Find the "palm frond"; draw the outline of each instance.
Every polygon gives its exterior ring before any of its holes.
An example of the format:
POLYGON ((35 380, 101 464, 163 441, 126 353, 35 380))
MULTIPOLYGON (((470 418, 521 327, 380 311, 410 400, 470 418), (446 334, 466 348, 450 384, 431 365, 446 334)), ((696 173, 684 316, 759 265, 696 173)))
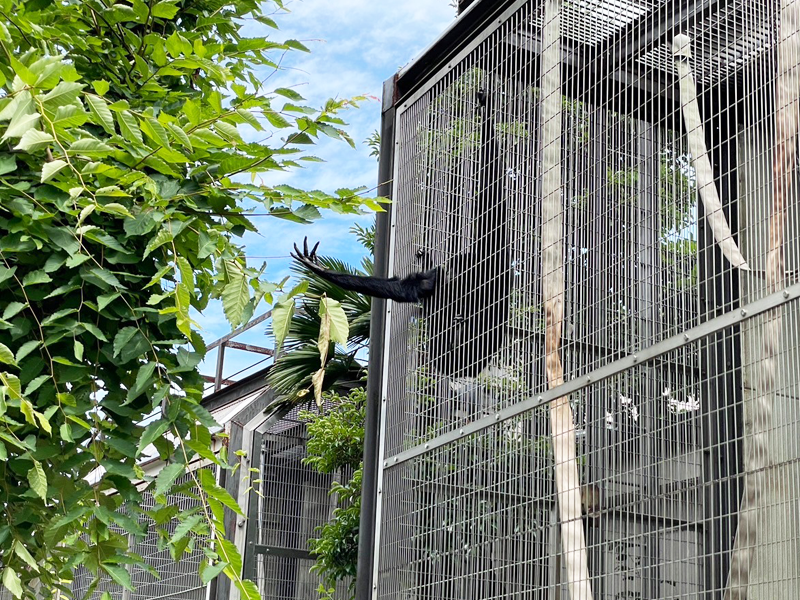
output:
MULTIPOLYGON (((308 342, 278 356, 267 377, 267 382, 280 398, 275 404, 295 404, 308 398, 312 388, 311 376, 319 369, 320 361, 319 351, 315 343, 308 342)), ((327 364, 323 387, 323 391, 334 390, 343 394, 357 386, 367 371, 355 358, 354 354, 334 350, 327 364)))
MULTIPOLYGON (((324 390, 346 391, 364 383, 360 381, 366 373, 365 367, 355 360, 356 346, 364 344, 369 338, 371 299, 358 293, 345 290, 327 281, 301 264, 295 262, 290 269, 308 283, 308 291, 299 299, 297 309, 292 318, 284 344, 284 353, 277 358, 266 380, 279 397, 272 407, 287 404, 293 406, 308 399, 312 389, 311 377, 320 367, 320 355, 316 343, 320 331, 319 299, 323 294, 341 303, 350 324, 350 328, 347 348, 331 345, 330 358, 325 368, 324 390)), ((369 275, 372 271, 372 262, 366 258, 362 262, 363 272, 338 259, 329 257, 319 257, 319 262, 328 269, 358 275, 369 275)))

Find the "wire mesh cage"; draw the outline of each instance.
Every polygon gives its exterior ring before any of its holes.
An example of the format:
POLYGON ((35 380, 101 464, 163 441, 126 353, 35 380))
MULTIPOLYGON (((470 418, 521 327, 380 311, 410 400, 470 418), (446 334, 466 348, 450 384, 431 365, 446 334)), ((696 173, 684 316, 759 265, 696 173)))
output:
MULTIPOLYGON (((319 413, 316 404, 311 401, 294 408, 269 427, 261 437, 259 476, 255 485, 259 493, 251 497, 256 507, 252 514, 249 551, 254 555, 252 576, 262 597, 278 600, 302 600, 319 597, 318 591, 322 582, 319 574, 311 569, 315 563, 315 558, 309 551, 309 540, 318 537, 320 527, 330 520, 337 505, 337 496, 330 493, 333 482, 347 483, 352 475, 350 468, 329 474, 320 473, 304 463, 308 433, 302 415, 304 411, 319 413)), ((331 599, 348 598, 349 580, 338 583, 331 599)), ((331 402, 327 399, 322 410, 331 410, 331 402)))
MULTIPOLYGON (((75 570, 72 588, 75 597, 82 598, 91 591, 90 598, 100 598, 106 591, 116 600, 168 599, 173 600, 206 600, 209 587, 203 583, 199 575, 199 566, 206 556, 188 539, 185 553, 176 562, 165 542, 175 533, 179 521, 171 519, 157 526, 152 520, 146 519, 147 533, 142 539, 130 538, 131 551, 141 556, 148 569, 135 566, 128 567, 133 591, 127 590, 104 575, 95 585, 93 575, 86 567, 80 566, 75 570)), ((174 494, 166 499, 167 510, 184 511, 198 508, 200 504, 198 499, 188 494, 174 494)), ((151 492, 143 492, 140 509, 149 510, 157 505, 151 492)), ((192 477, 187 474, 176 480, 176 484, 188 484, 192 477)))
POLYGON ((399 276, 439 265, 437 293, 421 305, 393 304, 387 317, 374 586, 378 598, 501 599, 796 598, 800 587, 800 303, 796 160, 800 92, 800 0, 509 1, 423 81, 401 99, 396 111, 390 273, 399 276))

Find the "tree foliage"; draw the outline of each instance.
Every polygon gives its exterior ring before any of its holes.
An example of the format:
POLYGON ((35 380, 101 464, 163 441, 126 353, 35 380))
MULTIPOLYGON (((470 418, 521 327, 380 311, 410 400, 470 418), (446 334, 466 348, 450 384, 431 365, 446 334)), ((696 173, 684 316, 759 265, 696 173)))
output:
MULTIPOLYGON (((243 207, 251 206, 276 217, 305 222, 318 216, 320 207, 350 213, 375 202, 358 197, 359 190, 338 190, 335 195, 264 184, 264 175, 319 160, 306 152, 320 135, 351 142, 337 113, 354 104, 353 100, 330 101, 321 109, 308 108, 296 90, 267 88, 261 81, 276 69, 284 52, 307 50, 300 41, 245 37, 242 28, 248 19, 276 29, 275 22, 256 0, 128 0, 116 3, 110 0, 0 0, 0 496, 4 517, 0 529, 0 559, 3 585, 16 597, 33 595, 32 582, 48 591, 66 585, 76 564, 130 588, 127 565, 141 560, 127 552, 127 535, 142 536, 142 519, 163 523, 160 504, 150 512, 139 508, 140 492, 131 482, 144 476, 136 461, 151 447, 170 464, 150 486, 162 503, 191 460, 198 456, 227 469, 226 458, 210 452, 213 418, 200 406, 203 384, 196 367, 206 352, 189 310, 203 310, 211 298, 220 298, 232 326, 246 321, 260 301, 270 302, 281 285, 263 281, 262 271, 247 266, 236 238, 255 227, 243 207)), ((207 469, 191 475, 201 506, 177 515, 183 525, 167 536, 174 556, 179 557, 194 535, 204 546, 203 580, 225 571, 246 597, 258 597, 253 584, 240 580, 241 558, 222 532, 222 511, 239 509, 207 469)), ((281 9, 281 0, 273 0, 264 6, 281 9)))
POLYGON ((366 392, 363 388, 356 388, 346 396, 328 395, 333 407, 326 412, 302 412, 300 416, 307 424, 309 438, 305 463, 321 473, 327 474, 336 473, 343 479, 348 478, 346 483, 334 482, 330 493, 336 495, 337 507, 331 520, 318 529, 319 537, 310 541, 311 552, 316 556, 316 563, 312 569, 319 572, 322 577, 321 593, 328 593, 340 581, 350 579, 352 593, 355 582, 358 548, 358 537, 360 517, 366 392))

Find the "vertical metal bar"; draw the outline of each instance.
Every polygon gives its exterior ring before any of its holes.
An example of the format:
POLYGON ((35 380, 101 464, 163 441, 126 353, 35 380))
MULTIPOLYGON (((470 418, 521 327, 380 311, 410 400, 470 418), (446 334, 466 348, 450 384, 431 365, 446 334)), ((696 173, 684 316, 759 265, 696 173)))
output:
MULTIPOLYGON (((703 344, 701 354, 704 478, 710 484, 705 487, 704 502, 705 588, 709 598, 721 598, 729 568, 729 554, 736 529, 738 501, 741 495, 741 482, 736 476, 742 472, 742 439, 741 350, 740 331, 737 325, 731 330, 723 330, 708 338, 703 344)), ((707 319, 739 306, 739 270, 732 269, 715 246, 714 238, 704 218, 703 204, 698 202, 699 226, 698 239, 701 318, 707 319)), ((738 229, 738 208, 735 170, 737 153, 735 132, 736 124, 729 122, 729 115, 721 111, 721 107, 706 95, 706 114, 715 115, 717 123, 706 127, 707 136, 719 139, 708 139, 715 180, 722 198, 727 199, 727 218, 734 236, 738 229)))
MULTIPOLYGON (((249 504, 247 513, 246 536, 244 551, 242 575, 244 579, 256 580, 256 556, 255 547, 259 541, 259 520, 261 516, 258 509, 258 503, 259 495, 252 489, 249 495, 249 504)), ((254 469, 251 473, 251 481, 253 473, 259 473, 258 478, 263 479, 262 462, 263 434, 253 430, 250 457, 250 469, 254 469)))
POLYGON ((220 390, 222 386, 223 377, 224 355, 226 345, 225 341, 219 345, 218 355, 215 375, 214 388, 215 392, 220 390))
MULTIPOLYGON (((121 600, 132 600, 132 591, 124 587, 122 590, 121 600)), ((128 534, 128 547, 133 548, 135 542, 135 538, 132 534, 128 534)), ((129 577, 133 578, 132 577, 134 573, 134 566, 128 563, 125 567, 129 574, 129 577)))
MULTIPOLYGON (((374 563, 376 555, 375 543, 376 535, 376 505, 378 501, 377 479, 379 452, 381 442, 380 429, 381 416, 385 325, 386 321, 386 301, 373 297, 371 307, 369 373, 367 387, 367 406, 366 411, 359 542, 355 599, 366 600, 372 597, 374 563)), ((396 110, 395 106, 396 76, 384 82, 378 191, 379 196, 390 197, 393 185, 392 176, 394 171, 396 110)), ((374 254, 374 275, 385 278, 388 272, 391 206, 386 211, 377 215, 374 254)))

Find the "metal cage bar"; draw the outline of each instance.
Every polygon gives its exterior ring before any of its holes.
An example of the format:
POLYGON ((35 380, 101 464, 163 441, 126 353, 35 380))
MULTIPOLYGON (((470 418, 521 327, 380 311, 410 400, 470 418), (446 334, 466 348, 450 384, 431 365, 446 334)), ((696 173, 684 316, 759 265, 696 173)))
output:
POLYGON ((586 588, 593 598, 793 598, 800 584, 800 372, 800 300, 796 166, 775 166, 797 140, 789 107, 800 93, 793 74, 800 69, 793 29, 798 0, 632 0, 560 2, 558 41, 547 41, 542 32, 553 19, 538 1, 477 2, 423 57, 400 73, 395 91, 393 207, 389 254, 390 276, 440 265, 442 282, 433 298, 418 306, 389 303, 385 323, 382 404, 372 589, 359 598, 569 598, 586 588), (549 144, 543 135, 542 78, 552 68, 561 69, 560 159, 563 220, 564 325, 558 341, 565 382, 550 389, 545 379, 546 315, 543 308, 542 176, 549 144), (565 546, 554 476, 553 438, 546 407, 567 397, 573 416, 589 582, 576 587, 573 546, 565 546), (541 59, 548 47, 556 58, 556 66, 541 59), (784 265, 772 266, 779 250, 784 265))

